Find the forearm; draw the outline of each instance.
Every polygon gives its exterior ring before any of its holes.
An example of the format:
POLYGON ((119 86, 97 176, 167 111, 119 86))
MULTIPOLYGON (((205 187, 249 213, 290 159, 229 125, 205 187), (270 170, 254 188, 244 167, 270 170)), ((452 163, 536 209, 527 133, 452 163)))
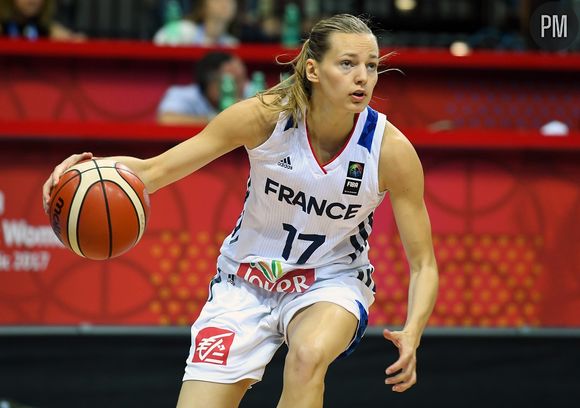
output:
POLYGON ((409 286, 407 319, 405 325, 404 330, 413 334, 416 339, 416 346, 419 345, 420 338, 431 314, 435 305, 438 289, 438 274, 437 267, 433 262, 433 265, 426 266, 417 271, 412 271, 409 286))

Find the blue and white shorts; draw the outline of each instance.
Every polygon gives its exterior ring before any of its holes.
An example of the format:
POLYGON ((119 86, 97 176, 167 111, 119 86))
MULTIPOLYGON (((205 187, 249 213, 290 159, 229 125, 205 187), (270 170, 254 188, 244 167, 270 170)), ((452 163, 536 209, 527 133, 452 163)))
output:
POLYGON ((286 341, 287 328, 294 315, 303 308, 319 302, 329 302, 337 304, 352 313, 359 321, 356 334, 342 356, 349 355, 360 342, 368 322, 368 310, 374 299, 373 293, 364 282, 352 276, 344 275, 314 282, 306 291, 290 293, 267 291, 235 275, 219 272, 211 282, 209 298, 191 329, 192 342, 183 380, 196 380, 220 383, 234 383, 244 379, 261 380, 266 367, 279 347, 286 341))

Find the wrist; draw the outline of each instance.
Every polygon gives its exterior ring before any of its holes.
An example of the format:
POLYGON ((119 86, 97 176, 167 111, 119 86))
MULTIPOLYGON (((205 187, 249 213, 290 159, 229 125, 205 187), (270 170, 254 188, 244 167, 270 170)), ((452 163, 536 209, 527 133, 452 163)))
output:
POLYGON ((423 330, 417 326, 409 325, 408 324, 403 327, 402 331, 406 334, 412 339, 412 343, 414 344, 415 348, 418 348, 422 334, 423 330))

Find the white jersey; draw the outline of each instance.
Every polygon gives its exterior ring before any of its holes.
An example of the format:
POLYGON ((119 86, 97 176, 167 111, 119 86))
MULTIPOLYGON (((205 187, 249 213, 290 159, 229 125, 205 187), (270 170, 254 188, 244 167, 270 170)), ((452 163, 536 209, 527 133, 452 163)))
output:
POLYGON ((374 290, 370 275, 373 270, 368 258, 368 238, 372 230, 373 212, 385 196, 379 191, 378 168, 382 140, 387 117, 368 107, 357 116, 351 135, 341 151, 329 163, 320 164, 313 153, 304 119, 295 127, 290 119, 281 114, 273 133, 264 143, 253 149, 247 149, 250 162, 250 176, 243 210, 233 231, 223 242, 218 259, 218 268, 223 273, 235 275, 271 291, 284 292, 303 292, 315 281, 327 279, 340 274, 349 274, 363 280, 374 290))

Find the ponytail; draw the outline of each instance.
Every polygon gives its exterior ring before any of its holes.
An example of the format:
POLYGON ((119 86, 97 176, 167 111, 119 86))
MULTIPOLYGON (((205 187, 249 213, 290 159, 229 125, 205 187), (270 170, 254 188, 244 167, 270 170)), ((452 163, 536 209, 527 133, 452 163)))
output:
POLYGON ((285 66, 291 66, 293 71, 291 75, 273 87, 257 94, 258 99, 267 107, 275 112, 286 112, 288 116, 296 126, 302 117, 309 104, 311 93, 311 85, 306 76, 306 61, 311 58, 309 48, 310 40, 308 39, 302 46, 300 53, 293 59, 288 62, 281 62, 277 57, 277 64, 285 66), (276 96, 272 102, 268 103, 263 98, 268 95, 272 95, 276 96))

